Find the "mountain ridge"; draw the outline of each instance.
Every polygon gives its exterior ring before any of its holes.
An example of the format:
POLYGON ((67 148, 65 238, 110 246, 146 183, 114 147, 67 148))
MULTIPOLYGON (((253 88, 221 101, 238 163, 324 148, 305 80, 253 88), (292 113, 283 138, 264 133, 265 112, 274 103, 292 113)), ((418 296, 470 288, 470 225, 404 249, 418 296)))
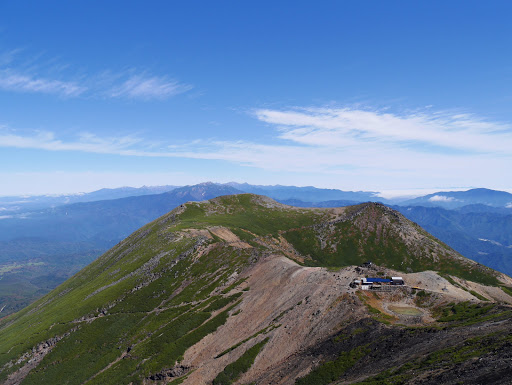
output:
MULTIPOLYGON (((5 216, 0 221, 0 277, 0 302, 1 314, 18 310, 32 299, 48 291, 52 286, 73 274, 80 268, 138 228, 188 200, 200 200, 226 194, 236 194, 242 192, 231 186, 236 185, 245 189, 249 184, 219 184, 207 182, 197 185, 181 187, 165 186, 161 188, 173 188, 170 192, 100 201, 75 203, 16 215, 12 218, 5 216), (43 282, 40 277, 46 277, 43 282)), ((445 228, 440 228, 429 221, 438 221, 434 215, 435 207, 429 208, 432 212, 427 216, 415 215, 419 210, 394 206, 465 255, 479 262, 507 273, 512 274, 512 266, 509 262, 512 251, 508 246, 505 229, 502 233, 491 228, 491 223, 504 223, 504 229, 508 228, 507 222, 512 209, 477 204, 459 208, 448 215, 452 219, 445 221, 445 228), (473 229, 466 229, 466 216, 477 212, 471 222, 473 229)), ((305 207, 327 207, 353 205, 361 202, 350 200, 335 200, 316 202, 306 202, 291 196, 306 198, 318 193, 317 198, 338 196, 355 197, 366 200, 374 197, 373 193, 347 192, 309 187, 279 186, 251 186, 270 194, 277 191, 277 195, 288 199, 277 199, 283 203, 305 207)), ((124 194, 132 189, 118 189, 124 194)), ((99 190, 96 195, 103 195, 105 190, 99 190)), ((154 187, 147 187, 145 191, 150 191, 154 187)))
MULTIPOLYGON (((314 376, 330 358, 339 360, 345 347, 354 355, 353 381, 365 360, 373 360, 364 349, 354 347, 363 335, 383 338, 390 343, 403 330, 394 323, 430 325, 437 322, 436 307, 451 314, 449 302, 471 301, 470 308, 502 321, 506 310, 496 302, 512 302, 512 298, 499 286, 481 285, 447 273, 446 278, 429 271, 402 273, 409 284, 423 286, 429 305, 419 306, 424 297, 415 297, 412 289, 399 289, 391 295, 382 292, 378 298, 350 287, 351 280, 363 274, 378 274, 379 270, 358 270, 347 260, 339 260, 341 254, 332 254, 347 267, 332 270, 317 265, 333 266, 332 261, 321 261, 317 254, 305 254, 292 235, 303 230, 300 236, 311 240, 312 250, 318 247, 328 250, 345 248, 346 240, 364 241, 357 260, 364 261, 376 257, 369 250, 401 245, 429 260, 433 255, 412 242, 416 236, 432 247, 436 241, 398 213, 380 204, 368 203, 354 207, 330 209, 309 209, 286 206, 265 197, 243 194, 218 197, 206 202, 188 202, 138 230, 49 294, 27 308, 0 321, 0 380, 7 384, 70 383, 105 384, 152 383, 175 380, 188 384, 211 383, 230 383, 228 366, 239 368, 248 359, 248 368, 239 373, 239 382, 268 384, 291 384, 305 376, 314 376), (392 310, 393 306, 405 306, 422 314, 411 317, 392 310), (254 345, 261 349, 251 361, 249 351, 254 345), (497 305, 485 307, 489 300, 497 305)), ((499 285, 512 285, 512 279, 467 260, 439 244, 439 249, 447 253, 436 258, 449 259, 463 271, 466 263, 496 280, 499 285)), ((482 319, 477 322, 489 322, 487 330, 500 334, 507 325, 482 319)), ((400 274, 392 269, 382 262, 377 268, 385 275, 400 274)), ((445 340, 458 341, 459 331, 444 333, 445 340)), ((461 324, 461 333, 475 335, 476 331, 461 324)), ((426 352, 434 352, 437 347, 424 346, 426 352)), ((442 335, 433 331, 435 339, 442 335)))

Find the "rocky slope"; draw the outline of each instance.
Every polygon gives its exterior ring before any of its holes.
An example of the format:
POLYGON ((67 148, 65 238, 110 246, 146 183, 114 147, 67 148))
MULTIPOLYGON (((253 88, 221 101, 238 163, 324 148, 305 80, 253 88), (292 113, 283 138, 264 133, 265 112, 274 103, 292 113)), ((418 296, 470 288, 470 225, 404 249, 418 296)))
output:
POLYGON ((31 306, 0 321, 0 382, 7 384, 148 384, 158 383, 209 384, 274 384, 383 383, 454 383, 456 379, 468 384, 485 377, 495 384, 510 376, 507 358, 511 353, 511 279, 460 256, 398 213, 376 203, 336 209, 306 209, 284 206, 262 196, 244 194, 217 198, 210 201, 184 204, 131 235, 82 271, 31 306), (353 279, 365 275, 402 275, 409 286, 388 292, 361 291, 349 286, 353 279), (378 265, 365 268, 354 266, 371 259, 378 265), (493 363, 492 374, 486 364, 493 363))

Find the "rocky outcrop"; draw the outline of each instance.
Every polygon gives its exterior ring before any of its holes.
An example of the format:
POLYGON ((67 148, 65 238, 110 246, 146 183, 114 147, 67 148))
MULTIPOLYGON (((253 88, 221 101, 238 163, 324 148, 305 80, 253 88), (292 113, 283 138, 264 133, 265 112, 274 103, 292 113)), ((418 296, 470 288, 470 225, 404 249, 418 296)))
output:
POLYGON ((19 359, 14 362, 10 362, 5 366, 9 367, 16 365, 21 367, 14 372, 10 374, 4 384, 5 385, 16 385, 20 384, 30 371, 37 367, 38 365, 49 352, 55 347, 58 342, 78 329, 77 326, 68 332, 60 336, 53 337, 33 347, 31 351, 24 353, 19 359))

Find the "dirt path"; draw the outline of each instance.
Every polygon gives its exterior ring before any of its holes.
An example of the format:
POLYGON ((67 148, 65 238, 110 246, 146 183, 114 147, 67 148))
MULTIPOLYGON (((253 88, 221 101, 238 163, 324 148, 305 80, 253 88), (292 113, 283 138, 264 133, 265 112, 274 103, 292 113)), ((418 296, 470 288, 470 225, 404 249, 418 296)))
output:
MULTIPOLYGON (((249 383, 299 351, 306 349, 336 331, 339 324, 353 315, 351 311, 355 297, 348 285, 352 279, 352 275, 344 271, 333 273, 322 268, 302 267, 287 258, 280 256, 270 256, 254 266, 248 274, 247 284, 250 288, 243 301, 233 312, 241 311, 237 315, 229 318, 227 322, 214 333, 205 338, 186 352, 183 365, 197 368, 183 384, 208 384, 229 363, 234 361, 249 347, 266 337, 270 339, 258 356, 252 367, 238 382, 249 383), (266 334, 261 334, 219 358, 215 359, 218 354, 260 331, 273 325, 273 329, 266 334)), ((258 381, 258 384, 276 384, 287 383, 286 380, 272 379, 271 383, 258 381)), ((306 360, 296 371, 306 370, 313 363, 306 360)))

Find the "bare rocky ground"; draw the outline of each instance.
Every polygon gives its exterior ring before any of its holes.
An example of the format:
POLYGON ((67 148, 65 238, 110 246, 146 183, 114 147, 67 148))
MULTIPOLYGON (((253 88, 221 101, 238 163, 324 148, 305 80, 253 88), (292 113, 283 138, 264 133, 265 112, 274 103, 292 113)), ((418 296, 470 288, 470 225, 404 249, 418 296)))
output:
MULTIPOLYGON (((315 267, 303 267, 288 258, 278 255, 270 255, 263 258, 236 279, 247 278, 244 283, 232 291, 248 290, 240 304, 232 310, 232 315, 224 325, 188 350, 181 364, 192 369, 184 384, 209 384, 224 367, 237 359, 249 348, 269 336, 269 341, 260 352, 251 368, 235 383, 240 384, 293 384, 297 378, 305 375, 322 361, 335 357, 342 351, 349 350, 385 335, 397 334, 397 340, 371 356, 371 369, 363 364, 357 365, 344 383, 353 383, 415 357, 419 357, 443 346, 461 342, 470 336, 478 335, 478 327, 447 337, 446 333, 425 330, 411 338, 403 327, 395 327, 377 322, 370 317, 365 303, 381 311, 392 323, 413 326, 429 326, 436 322, 429 309, 438 305, 462 301, 481 302, 478 298, 432 271, 406 274, 383 268, 365 269, 358 267, 349 267, 336 271, 315 267), (365 275, 375 275, 377 270, 391 276, 403 276, 409 288, 396 288, 391 292, 375 293, 352 289, 349 285, 352 280, 365 275), (352 338, 345 344, 333 344, 333 337, 342 333, 350 333, 362 329, 361 339, 352 338), (419 307, 412 287, 418 287, 429 294, 428 303, 419 307), (390 352, 399 351, 398 355, 390 357, 390 352), (220 354, 231 348, 227 354, 220 354)), ((460 285, 475 291, 496 303, 512 304, 512 298, 499 289, 460 281, 460 285)), ((234 244, 240 242, 233 233, 216 228, 215 234, 234 244)), ((438 373, 431 378, 453 378, 452 374, 438 373)), ((504 324, 485 326, 502 331, 504 324)), ((423 383, 437 383, 426 378, 423 383)), ((451 383, 444 380, 438 383, 451 383)))
MULTIPOLYGON (((198 368, 187 379, 186 384, 207 384, 230 362, 234 361, 248 348, 268 336, 270 340, 259 354, 250 370, 240 379, 240 383, 249 383, 295 355, 299 352, 312 346, 331 335, 338 329, 339 324, 363 315, 365 309, 355 306, 356 297, 347 293, 354 291, 348 287, 352 276, 345 270, 333 274, 322 268, 302 267, 282 256, 268 256, 246 273, 248 278, 245 285, 250 288, 240 306, 232 310, 238 315, 229 318, 226 324, 187 351, 183 364, 198 368), (262 334, 219 358, 215 359, 218 354, 269 326, 275 328, 267 334, 262 334)), ((305 360, 296 373, 290 373, 289 378, 295 378, 299 371, 312 364, 312 360, 305 360)), ((286 379, 280 380, 272 379, 272 381, 259 383, 287 383, 286 379)))

